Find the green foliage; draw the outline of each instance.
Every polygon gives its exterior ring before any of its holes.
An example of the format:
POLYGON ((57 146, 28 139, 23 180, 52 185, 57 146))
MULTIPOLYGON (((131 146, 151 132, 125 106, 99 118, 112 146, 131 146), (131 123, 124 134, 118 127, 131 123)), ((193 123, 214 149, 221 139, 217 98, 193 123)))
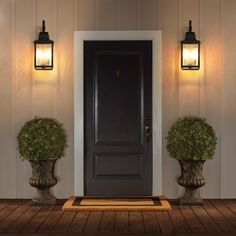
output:
POLYGON ((29 160, 40 160, 57 159, 61 158, 64 154, 64 150, 66 146, 66 137, 65 132, 61 124, 54 119, 48 118, 36 118, 25 123, 25 125, 21 129, 17 137, 19 149, 20 154, 22 159, 29 160))
POLYGON ((169 130, 167 138, 167 149, 172 157, 179 160, 202 160, 213 159, 214 154, 216 149, 217 139, 215 133, 213 129, 210 125, 206 123, 205 119, 203 119, 196 117, 184 117, 179 119, 173 124, 169 130))

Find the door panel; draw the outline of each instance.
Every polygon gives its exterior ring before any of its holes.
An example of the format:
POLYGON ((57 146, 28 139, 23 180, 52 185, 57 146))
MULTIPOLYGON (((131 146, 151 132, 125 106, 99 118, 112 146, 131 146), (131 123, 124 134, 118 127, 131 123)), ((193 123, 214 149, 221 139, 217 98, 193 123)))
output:
POLYGON ((143 163, 143 159, 141 154, 128 154, 124 153, 120 154, 108 153, 98 153, 100 154, 95 154, 94 167, 95 172, 94 174, 95 178, 103 177, 108 178, 113 177, 111 178, 117 177, 122 178, 137 177, 142 178, 143 176, 143 168, 142 170, 143 163), (132 165, 132 168, 129 167, 132 165))
POLYGON ((141 59, 140 55, 134 55, 125 53, 115 52, 111 54, 102 52, 95 56, 96 69, 97 73, 96 77, 95 94, 95 140, 95 144, 117 145, 122 143, 127 145, 140 143, 141 137, 141 117, 132 115, 141 113, 141 107, 136 104, 142 104, 140 90, 140 79, 143 79, 139 76, 140 72, 136 69, 140 67, 141 59), (132 96, 130 96, 130 91, 132 91, 132 96), (130 83, 126 83, 128 79, 130 83))
MULTIPOLYGON (((151 127, 152 107, 152 45, 151 41, 84 41, 84 63, 85 121, 85 195, 150 195, 152 191, 152 141, 145 130, 146 125, 151 127)), ((149 135, 151 138, 151 131, 149 135)))

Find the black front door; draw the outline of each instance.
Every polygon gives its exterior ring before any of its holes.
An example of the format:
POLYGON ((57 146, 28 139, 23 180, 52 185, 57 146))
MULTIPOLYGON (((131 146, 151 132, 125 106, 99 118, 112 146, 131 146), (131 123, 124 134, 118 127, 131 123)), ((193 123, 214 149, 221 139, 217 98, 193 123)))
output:
POLYGON ((152 123, 152 41, 84 41, 84 65, 85 119, 84 139, 85 143, 84 149, 85 167, 85 195, 152 195, 152 187, 152 123))

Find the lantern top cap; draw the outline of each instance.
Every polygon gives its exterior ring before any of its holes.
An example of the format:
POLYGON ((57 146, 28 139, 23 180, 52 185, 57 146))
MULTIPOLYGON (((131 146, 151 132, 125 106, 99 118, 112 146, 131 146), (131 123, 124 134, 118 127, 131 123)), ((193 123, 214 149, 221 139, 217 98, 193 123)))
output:
POLYGON ((39 33, 38 39, 34 41, 35 44, 39 43, 44 44, 52 44, 55 42, 52 40, 50 40, 48 32, 45 31, 46 27, 45 24, 45 20, 43 20, 42 23, 42 31, 40 32, 39 33))
POLYGON ((188 30, 185 35, 185 39, 181 41, 182 45, 183 43, 188 44, 198 44, 202 43, 200 41, 196 39, 196 35, 195 32, 192 32, 192 22, 190 19, 189 22, 188 30))

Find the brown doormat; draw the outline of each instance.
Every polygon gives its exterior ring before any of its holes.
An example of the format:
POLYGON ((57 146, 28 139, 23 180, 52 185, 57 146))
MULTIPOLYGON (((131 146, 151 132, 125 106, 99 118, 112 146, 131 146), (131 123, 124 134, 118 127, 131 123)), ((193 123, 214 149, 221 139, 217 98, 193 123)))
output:
POLYGON ((136 197, 138 196, 133 197, 101 196, 90 196, 78 197, 72 196, 67 200, 62 209, 64 211, 121 211, 164 211, 171 210, 171 206, 166 198, 162 196, 145 196, 136 197))

